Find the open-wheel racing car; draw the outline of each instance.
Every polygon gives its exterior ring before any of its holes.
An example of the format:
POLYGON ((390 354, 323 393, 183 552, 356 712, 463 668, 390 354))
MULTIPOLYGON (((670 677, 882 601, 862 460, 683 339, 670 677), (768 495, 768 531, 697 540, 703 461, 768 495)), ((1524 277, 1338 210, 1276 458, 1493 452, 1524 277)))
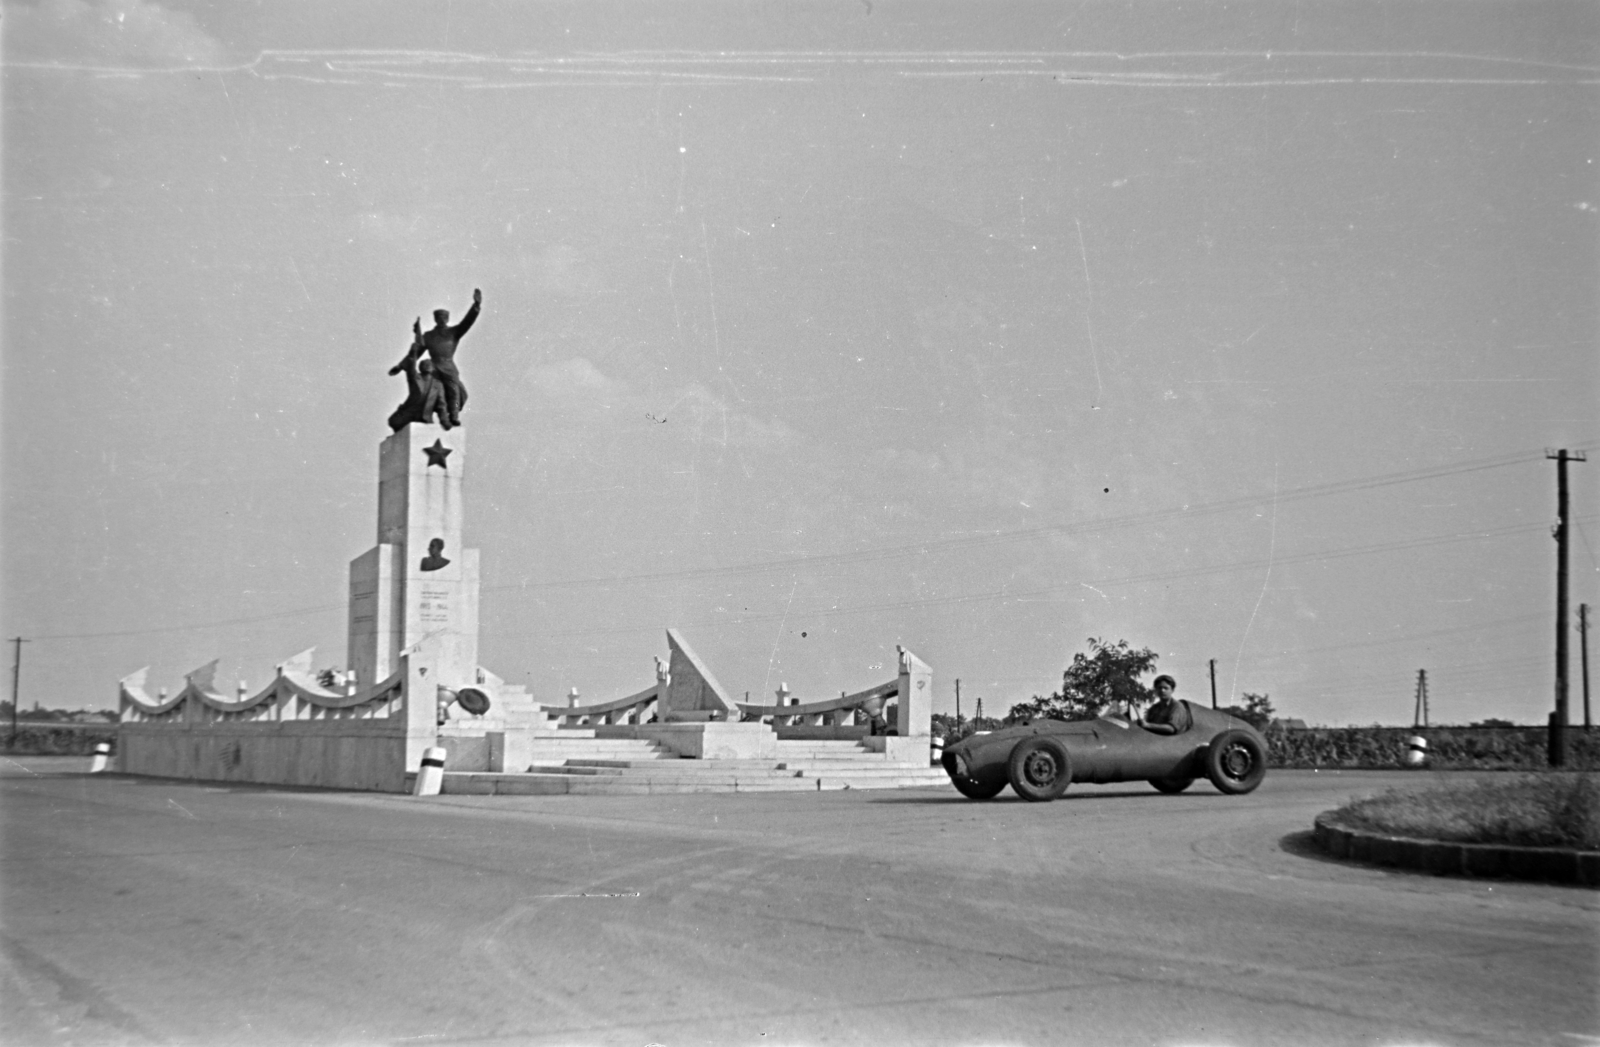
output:
POLYGON ((1144 725, 1112 716, 1085 721, 1038 720, 968 737, 946 748, 941 761, 957 790, 970 799, 990 800, 1010 784, 1018 795, 1031 801, 1050 801, 1062 795, 1072 781, 1100 783, 1146 780, 1162 793, 1181 793, 1200 777, 1207 777, 1223 794, 1251 793, 1262 781, 1266 768, 1266 746, 1260 734, 1249 724, 1225 713, 1184 702, 1191 715, 1192 725, 1176 733, 1170 725, 1144 725))

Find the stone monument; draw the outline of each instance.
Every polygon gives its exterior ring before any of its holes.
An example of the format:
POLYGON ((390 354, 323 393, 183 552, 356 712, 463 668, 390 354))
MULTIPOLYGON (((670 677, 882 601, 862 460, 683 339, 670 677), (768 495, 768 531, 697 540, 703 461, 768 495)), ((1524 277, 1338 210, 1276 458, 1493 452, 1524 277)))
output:
POLYGON ((400 654, 428 638, 439 655, 436 684, 453 690, 477 684, 479 567, 478 550, 462 548, 463 486, 466 469, 466 440, 459 418, 467 396, 453 359, 460 339, 474 325, 483 297, 475 288, 472 306, 460 324, 449 327, 447 310, 435 310, 436 327, 425 333, 414 323, 412 346, 389 374, 407 373, 409 397, 389 419, 394 433, 380 445, 377 545, 350 564, 348 638, 349 666, 361 684, 371 686, 398 670, 400 654))
POLYGON ((349 667, 363 686, 385 679, 398 668, 400 653, 430 636, 439 642, 438 684, 453 689, 478 683, 479 550, 462 548, 463 491, 466 467, 465 429, 411 422, 380 445, 377 545, 350 563, 348 647, 349 667))

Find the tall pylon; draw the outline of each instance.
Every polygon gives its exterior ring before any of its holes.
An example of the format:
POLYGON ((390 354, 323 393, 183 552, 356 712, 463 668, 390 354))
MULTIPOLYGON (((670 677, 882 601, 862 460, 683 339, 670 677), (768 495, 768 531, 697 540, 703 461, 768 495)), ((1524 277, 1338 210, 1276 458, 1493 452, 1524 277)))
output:
POLYGON ((1546 457, 1557 461, 1558 501, 1556 523, 1551 532, 1557 543, 1555 708, 1549 719, 1548 746, 1548 765, 1558 767, 1565 765, 1567 744, 1565 731, 1569 721, 1568 694, 1567 608, 1568 602, 1568 523, 1569 507, 1567 463, 1586 461, 1586 453, 1561 449, 1546 452, 1546 457))
POLYGON ((1426 669, 1419 669, 1416 687, 1414 718, 1414 727, 1424 728, 1429 726, 1429 714, 1426 669))

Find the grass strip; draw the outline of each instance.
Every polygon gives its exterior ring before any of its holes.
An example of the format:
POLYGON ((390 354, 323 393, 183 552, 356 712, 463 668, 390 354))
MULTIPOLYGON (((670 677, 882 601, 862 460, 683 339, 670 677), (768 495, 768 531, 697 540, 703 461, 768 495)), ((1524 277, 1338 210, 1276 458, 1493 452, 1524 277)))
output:
POLYGON ((1348 827, 1399 836, 1454 842, 1600 850, 1600 778, 1593 774, 1554 772, 1500 776, 1449 783, 1424 790, 1391 789, 1382 795, 1356 800, 1336 811, 1337 822, 1348 827))

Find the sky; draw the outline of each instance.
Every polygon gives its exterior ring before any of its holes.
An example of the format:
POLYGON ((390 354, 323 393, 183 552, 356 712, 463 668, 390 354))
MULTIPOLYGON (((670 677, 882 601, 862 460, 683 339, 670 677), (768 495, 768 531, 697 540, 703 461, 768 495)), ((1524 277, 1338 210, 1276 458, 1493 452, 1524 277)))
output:
MULTIPOLYGON (((1411 724, 1419 670, 1426 670, 1432 723, 1542 722, 1554 703, 1556 448, 1599 451, 1600 8, 1582 2, 841 2, 171 3, 47 0, 5 4, 0 22, 4 247, 0 440, 0 635, 22 638, 21 705, 114 708, 119 677, 149 665, 152 690, 217 657, 220 683, 264 687, 275 664, 314 644, 318 667, 345 664, 347 564, 375 544, 377 451, 404 383, 385 374, 407 346, 412 319, 485 301, 457 359, 469 391, 466 544, 482 552, 482 663, 543 700, 616 698, 646 687, 675 627, 734 696, 823 698, 885 681, 900 643, 934 667, 937 711, 992 714, 1051 690, 1091 637, 1152 648, 1184 698, 1227 705, 1253 692, 1310 724, 1411 724)), ((1600 596, 1600 458, 1571 466, 1572 716, 1583 717, 1575 608, 1600 596)))

